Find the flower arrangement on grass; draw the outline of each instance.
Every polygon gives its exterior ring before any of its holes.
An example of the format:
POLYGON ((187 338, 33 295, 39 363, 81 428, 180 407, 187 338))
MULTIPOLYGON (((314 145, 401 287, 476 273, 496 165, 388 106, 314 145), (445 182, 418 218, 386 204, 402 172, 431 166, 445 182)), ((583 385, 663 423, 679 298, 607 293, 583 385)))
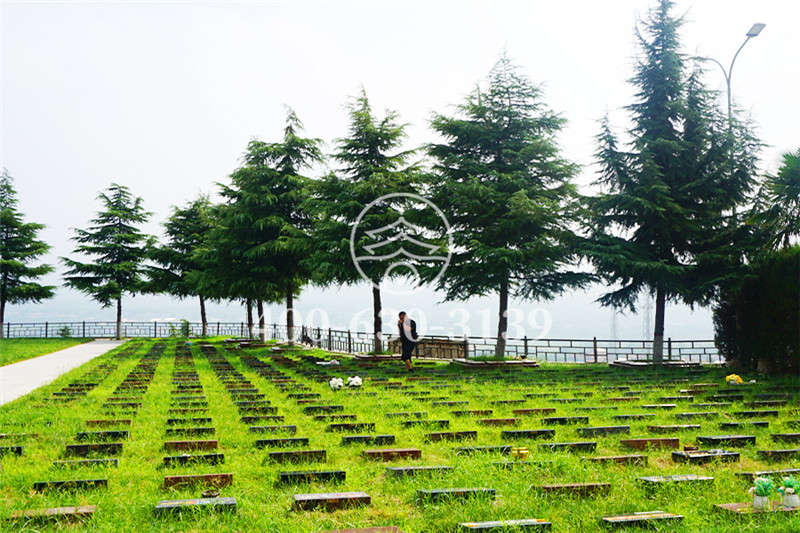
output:
POLYGON ((736 385, 744 383, 742 379, 739 375, 733 374, 726 376, 725 380, 728 384, 732 385, 736 385))
POLYGON ((754 481, 754 486, 749 489, 749 492, 753 494, 753 506, 754 510, 769 510, 770 506, 769 496, 775 489, 775 485, 771 478, 761 477, 757 477, 754 481))
POLYGON ((361 387, 362 385, 362 379, 358 376, 354 376, 352 377, 348 377, 347 384, 348 387, 361 387))
POLYGON ((329 381, 329 385, 331 389, 336 390, 340 389, 344 386, 344 382, 343 379, 339 378, 333 378, 329 381))
POLYGON ((800 492, 800 480, 793 476, 783 477, 783 486, 777 489, 783 496, 783 504, 789 508, 795 508, 800 507, 800 496, 798 495, 800 492))

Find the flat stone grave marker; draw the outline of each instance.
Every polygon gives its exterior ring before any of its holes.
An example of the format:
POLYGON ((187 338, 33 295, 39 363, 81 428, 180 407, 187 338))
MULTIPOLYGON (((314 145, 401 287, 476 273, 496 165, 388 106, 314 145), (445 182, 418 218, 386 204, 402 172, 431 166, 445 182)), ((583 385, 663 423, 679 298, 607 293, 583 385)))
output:
POLYGON ((477 439, 477 431, 473 430, 467 430, 469 431, 437 432, 429 433, 425 435, 425 439, 430 442, 451 441, 458 441, 472 439, 477 439))
POLYGON ((54 521, 59 523, 79 521, 91 518, 97 508, 93 505, 76 506, 51 508, 21 510, 12 512, 7 519, 13 521, 18 521, 23 520, 33 522, 47 522, 54 521))
POLYGON ((494 405, 501 405, 520 404, 525 402, 527 400, 521 399, 508 399, 504 400, 499 400, 491 401, 490 403, 494 405))
POLYGON ((758 450, 756 454, 759 459, 767 461, 780 461, 799 458, 800 456, 800 449, 780 449, 778 450, 758 450))
POLYGON ((617 410, 620 408, 617 406, 610 406, 604 405, 602 406, 586 406, 576 407, 576 411, 586 412, 590 412, 606 410, 617 410))
POLYGON ((493 414, 493 410, 458 410, 454 411, 451 411, 451 414, 457 417, 474 416, 490 416, 493 414))
POLYGON ((778 442, 786 442, 793 443, 800 442, 800 433, 782 433, 780 434, 771 434, 770 437, 774 440, 778 442))
POLYGON ((499 533, 511 530, 514 531, 551 531, 552 523, 542 519, 516 519, 511 520, 476 522, 463 522, 459 524, 460 531, 465 532, 473 531, 499 533))
POLYGON ((284 432, 294 434, 296 434, 297 430, 297 425, 277 425, 275 426, 251 426, 248 430, 252 433, 273 433, 284 432))
POLYGON ((748 407, 752 407, 756 408, 761 407, 784 406, 789 402, 786 400, 758 400, 756 401, 750 401, 743 403, 748 407))
POLYGON ((166 489, 201 485, 219 487, 232 485, 233 481, 233 473, 216 473, 214 474, 185 475, 165 476, 163 487, 166 489))
POLYGON ((589 427, 581 428, 577 428, 577 433, 582 437, 589 437, 609 435, 622 433, 626 434, 630 433, 630 425, 621 425, 619 426, 589 427))
POLYGON ((113 440, 115 441, 127 439, 129 436, 129 430, 111 430, 109 431, 100 431, 78 432, 76 436, 76 440, 81 441, 94 441, 113 440))
POLYGON ((759 471, 747 472, 737 472, 736 476, 745 478, 750 479, 754 479, 757 477, 764 477, 797 475, 800 474, 800 468, 792 468, 794 469, 772 470, 759 471))
POLYGON ((458 499, 459 500, 474 498, 488 498, 494 500, 496 493, 496 489, 482 488, 441 488, 437 489, 421 489, 417 490, 417 500, 423 502, 438 502, 458 499))
POLYGON ((547 417, 542 419, 542 422, 546 425, 559 425, 582 424, 586 424, 589 422, 589 418, 585 416, 570 416, 568 417, 547 417))
POLYGON ((745 418, 773 417, 779 417, 779 410, 758 410, 756 411, 738 411, 733 413, 734 415, 745 418))
POLYGON ((53 465, 57 467, 64 468, 93 467, 93 466, 114 467, 118 467, 119 460, 115 458, 109 458, 107 459, 75 460, 69 461, 54 461, 53 465))
POLYGON ((432 402, 432 405, 439 406, 450 406, 450 407, 462 405, 466 405, 470 402, 463 400, 465 401, 436 401, 432 402))
POLYGON ((769 509, 757 510, 753 508, 752 502, 716 504, 715 508, 728 513, 739 515, 754 514, 773 513, 777 512, 784 513, 790 513, 797 512, 800 508, 787 508, 779 501, 772 501, 769 509))
POLYGON ((683 485, 708 484, 713 483, 714 477, 696 475, 694 474, 684 474, 682 475, 652 476, 642 477, 638 478, 638 481, 648 488, 655 488, 670 485, 683 485))
POLYGON ((708 399, 712 401, 726 401, 724 400, 733 401, 744 401, 744 394, 716 394, 708 396, 708 399))
POLYGON ((625 396, 621 397, 612 397, 605 399, 608 401, 618 403, 638 401, 642 398, 639 396, 625 396))
POLYGON ((191 463, 220 464, 225 463, 225 458, 224 454, 218 453, 211 454, 193 455, 185 454, 174 456, 168 456, 163 458, 163 464, 167 467, 179 465, 185 465, 191 463))
POLYGON ((450 420, 430 420, 425 419, 421 420, 406 420, 401 423, 402 427, 406 428, 419 426, 429 428, 449 428, 450 420))
POLYGON ((681 451, 676 451, 672 452, 672 458, 673 462, 686 462, 692 464, 705 464, 716 460, 723 462, 738 462, 740 458, 740 453, 719 449, 713 450, 681 451))
POLYGON ((330 414, 326 415, 315 415, 313 420, 322 421, 345 420, 356 420, 357 416, 354 414, 330 414))
POLYGON ((464 447, 459 447, 454 449, 456 455, 471 455, 477 453, 493 453, 510 454, 513 446, 507 445, 502 445, 500 446, 486 446, 464 447))
POLYGON ((548 484, 536 486, 530 488, 549 494, 567 494, 585 497, 599 495, 606 495, 610 493, 611 487, 611 483, 566 483, 562 484, 548 484))
POLYGON ((712 402, 710 403, 698 403, 694 405, 694 407, 701 408, 725 408, 729 407, 733 404, 729 402, 712 402))
POLYGON ((95 420, 86 420, 85 425, 88 427, 105 427, 126 426, 130 426, 133 420, 129 419, 97 419, 95 420))
POLYGON ((519 416, 533 416, 537 415, 554 413, 556 412, 556 408, 527 408, 523 409, 513 409, 512 414, 519 416))
POLYGON ((66 445, 66 456, 87 456, 91 454, 95 454, 114 455, 122 453, 123 447, 123 443, 95 443, 91 444, 72 444, 66 445))
POLYGON ((361 490, 356 492, 317 493, 301 494, 297 494, 293 495, 293 509, 297 511, 300 510, 311 510, 321 508, 324 510, 329 511, 352 507, 368 505, 372 502, 369 495, 361 490))
POLYGON ((387 418, 398 418, 402 417, 413 418, 425 418, 428 416, 427 412, 394 412, 390 413, 386 413, 384 416, 387 418))
POLYGON ((344 411, 344 405, 312 405, 311 406, 307 406, 303 409, 303 413, 310 414, 340 412, 344 411))
POLYGON ((404 466, 402 467, 387 467, 386 472, 387 476, 396 477, 405 477, 425 475, 443 474, 450 473, 454 468, 447 466, 404 466))
POLYGON ((165 430, 166 436, 192 436, 211 435, 215 434, 215 427, 170 427, 165 430))
POLYGON ((694 402, 694 397, 690 395, 681 395, 679 396, 663 396, 658 398, 658 401, 666 403, 679 402, 694 402))
POLYGON ((317 470, 313 471, 297 471, 279 472, 278 480, 278 484, 301 484, 313 482, 328 482, 337 483, 346 481, 346 472, 343 470, 334 470, 322 471, 317 470))
POLYGON ((616 528, 620 527, 637 526, 641 526, 659 524, 666 522, 679 522, 683 520, 683 516, 661 511, 654 511, 650 512, 639 512, 632 514, 626 515, 606 516, 601 518, 601 523, 608 526, 616 528))
POLYGON ((0 457, 3 457, 7 455, 14 455, 21 456, 23 453, 23 446, 0 446, 0 457))
POLYGON ((748 427, 769 427, 769 421, 749 421, 747 422, 723 422, 719 424, 720 429, 736 429, 748 427))
POLYGON ((694 412, 678 413, 674 415, 675 418, 684 419, 709 418, 713 418, 719 416, 719 413, 715 411, 711 412, 694 412))
POLYGON ((197 440, 195 441, 168 441, 164 443, 164 447, 165 451, 201 451, 216 450, 218 447, 218 440, 197 440))
POLYGON ((546 440, 554 438, 555 434, 555 429, 522 429, 520 430, 505 430, 501 431, 501 439, 539 439, 546 440))
POLYGON ((212 418, 208 417, 196 417, 194 418, 168 418, 166 421, 166 425, 170 426, 190 424, 196 425, 203 424, 212 424, 212 418))
POLYGON ((35 482, 33 485, 33 490, 39 492, 50 490, 67 491, 102 488, 106 488, 108 483, 107 479, 83 479, 81 480, 67 480, 51 481, 35 482))
POLYGON ((638 439, 625 439, 620 441, 620 445, 624 447, 636 449, 646 449, 650 448, 655 449, 676 449, 680 447, 679 438, 642 438, 638 439))
POLYGON ((655 417, 655 414, 649 413, 643 414, 630 414, 614 415, 610 418, 623 421, 634 420, 640 420, 655 417))
POLYGON ((752 445, 756 444, 756 435, 722 435, 720 436, 698 436, 697 438, 698 442, 702 445, 734 447, 752 445))
POLYGON ((639 454, 633 454, 631 455, 601 456, 595 457, 583 457, 582 460, 600 463, 614 463, 624 465, 628 465, 647 466, 648 462, 648 456, 639 454))
POLYGON ((375 424, 371 422, 361 422, 357 423, 337 423, 331 424, 326 427, 326 432, 347 432, 370 431, 375 431, 375 424))
POLYGON ((547 461, 513 460, 511 461, 500 461, 491 463, 495 466, 508 470, 533 467, 536 468, 545 468, 553 466, 553 461, 547 461))
POLYGON ((387 445, 394 444, 396 440, 395 435, 346 435, 342 437, 341 445, 360 444, 387 445))
POLYGON ((371 449, 362 451, 362 457, 380 460, 385 462, 400 459, 417 459, 421 458, 421 450, 416 448, 396 448, 392 449, 371 449))
POLYGON ((290 438, 284 438, 262 439, 256 440, 254 445, 256 448, 275 447, 307 446, 309 445, 309 439, 300 437, 292 437, 290 438))
POLYGON ((307 462, 324 462, 327 458, 326 450, 320 449, 313 450, 278 451, 268 453, 268 460, 278 463, 307 462))
POLYGON ((551 451, 595 451, 598 442, 567 442, 565 443, 543 443, 538 445, 540 448, 551 451))
POLYGON ((218 512, 228 512, 235 513, 237 508, 237 503, 235 498, 229 497, 219 497, 215 498, 205 498, 185 500, 169 500, 159 501, 154 509, 157 516, 179 513, 184 510, 206 509, 218 512))
POLYGON ((320 533, 403 533, 400 529, 395 526, 387 526, 385 527, 373 527, 353 529, 346 529, 326 530, 320 533))

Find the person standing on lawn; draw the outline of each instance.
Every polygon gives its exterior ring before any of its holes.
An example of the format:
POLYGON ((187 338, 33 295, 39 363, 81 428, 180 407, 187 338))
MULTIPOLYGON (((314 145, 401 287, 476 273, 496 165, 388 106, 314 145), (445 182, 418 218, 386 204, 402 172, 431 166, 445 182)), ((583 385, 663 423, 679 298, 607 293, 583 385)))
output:
POLYGON ((399 313, 398 326, 402 349, 401 359, 404 363, 409 372, 413 372, 413 367, 411 361, 412 354, 418 342, 416 327, 416 322, 408 316, 404 310, 399 313))

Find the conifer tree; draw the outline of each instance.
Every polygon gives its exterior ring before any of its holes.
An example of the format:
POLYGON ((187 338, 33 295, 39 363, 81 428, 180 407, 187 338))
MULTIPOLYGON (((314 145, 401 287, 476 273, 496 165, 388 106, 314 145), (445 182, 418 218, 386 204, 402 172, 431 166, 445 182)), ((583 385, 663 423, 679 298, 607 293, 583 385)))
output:
POLYGON ((203 260, 202 251, 209 237, 214 224, 212 206, 208 198, 202 195, 182 208, 173 207, 171 216, 164 224, 166 239, 165 245, 154 245, 150 251, 150 258, 155 264, 147 268, 148 282, 146 286, 146 292, 167 293, 181 299, 195 295, 199 300, 202 329, 202 337, 207 335, 207 320, 205 304, 208 296, 200 289, 198 280, 206 266, 203 260))
POLYGON ((41 224, 23 222, 23 214, 17 211, 17 200, 12 178, 4 168, 0 180, 0 339, 4 336, 5 309, 7 304, 16 304, 28 302, 38 303, 54 296, 55 286, 41 285, 33 281, 53 271, 53 266, 45 264, 34 265, 38 259, 50 249, 49 245, 38 239, 38 234, 45 226, 41 224))
POLYGON ((462 300, 495 292, 499 297, 499 317, 495 352, 499 357, 505 354, 509 298, 550 299, 570 288, 583 287, 591 276, 571 269, 578 259, 575 236, 569 227, 578 217, 576 188, 571 182, 578 168, 561 156, 555 139, 565 121, 545 107, 540 89, 520 73, 504 53, 489 73, 487 89, 477 88, 458 109, 458 117, 435 115, 431 128, 445 140, 428 148, 435 161, 430 189, 432 200, 446 215, 452 227, 454 246, 451 263, 438 281, 448 300, 462 300))
POLYGON ((73 252, 97 258, 92 263, 84 263, 68 258, 60 259, 69 268, 64 277, 65 285, 89 295, 105 309, 116 303, 116 338, 120 340, 122 332, 122 299, 125 294, 134 296, 142 290, 147 248, 151 239, 137 227, 148 220, 150 214, 144 210, 142 198, 133 196, 127 187, 112 183, 106 192, 102 192, 98 197, 103 207, 88 229, 74 229, 76 235, 71 239, 78 244, 73 252))
POLYGON ((683 20, 672 15, 673 1, 659 0, 637 32, 640 50, 632 83, 636 88, 636 101, 627 107, 633 124, 628 133, 628 142, 620 141, 606 118, 602 121, 597 153, 601 171, 598 181, 605 191, 589 201, 591 209, 591 241, 587 251, 598 274, 614 289, 598 299, 602 304, 633 309, 638 295, 643 292, 654 296, 656 305, 653 345, 653 362, 662 363, 666 301, 679 300, 689 303, 706 302, 723 279, 734 271, 729 255, 740 252, 734 246, 735 218, 732 214, 751 186, 755 143, 742 129, 734 129, 714 105, 713 95, 704 89, 699 68, 688 69, 685 57, 680 53, 678 32, 683 20), (732 150, 737 142, 741 149, 734 154, 732 150))
MULTIPOLYGON (((364 90, 347 104, 350 121, 348 136, 337 139, 333 159, 341 165, 339 169, 312 183, 310 199, 303 206, 314 218, 314 253, 307 262, 314 274, 314 282, 324 286, 335 284, 353 285, 364 280, 353 262, 350 245, 351 231, 358 217, 367 206, 383 197, 397 193, 413 193, 418 174, 417 166, 408 163, 415 151, 401 149, 406 125, 398 123, 398 114, 394 111, 386 111, 382 117, 375 114, 364 90)), ((381 262, 365 263, 359 265, 364 275, 371 282, 373 311, 373 352, 383 352, 381 285, 387 272, 387 266, 381 262)), ((403 202, 387 199, 372 206, 359 223, 367 228, 380 228, 397 221, 404 211, 403 202)), ((356 242, 352 245, 358 249, 364 243, 356 242)))

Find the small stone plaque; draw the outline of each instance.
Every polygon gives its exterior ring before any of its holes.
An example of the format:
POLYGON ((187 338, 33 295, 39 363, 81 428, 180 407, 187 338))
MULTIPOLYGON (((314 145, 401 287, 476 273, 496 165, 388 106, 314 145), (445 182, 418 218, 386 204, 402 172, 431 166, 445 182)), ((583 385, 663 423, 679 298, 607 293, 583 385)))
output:
POLYGON ((347 435, 342 437, 341 445, 360 444, 385 445, 390 445, 395 444, 395 435, 347 435))
POLYGON ((196 418, 170 418, 166 420, 166 425, 170 426, 179 425, 191 424, 195 425, 200 424, 209 424, 212 422, 212 418, 208 417, 198 417, 196 418))
POLYGON ((604 456, 592 457, 585 457, 581 459, 599 463, 614 463, 624 465, 630 465, 647 466, 648 462, 648 456, 644 455, 635 454, 631 455, 604 456))
POLYGON ((367 493, 360 491, 356 492, 319 493, 303 494, 297 494, 293 495, 293 510, 311 510, 320 508, 324 510, 329 511, 358 506, 370 505, 371 499, 367 493))
POLYGON ((384 415, 387 418, 425 418, 428 416, 427 412, 391 412, 384 415))
POLYGON ((778 442, 784 442, 795 443, 800 442, 800 433, 784 433, 782 434, 772 434, 770 435, 772 439, 778 442))
POLYGON ((702 426, 698 424, 682 424, 680 425, 655 425, 647 426, 648 432, 660 434, 667 433, 671 433, 679 431, 688 431, 699 430, 702 426))
POLYGON ((493 410, 458 410, 454 411, 451 411, 451 414, 457 417, 474 416, 490 416, 493 414, 493 410))
MULTIPOLYGON (((454 449, 456 455, 471 455, 477 453, 493 453, 510 454, 513 446, 507 445, 503 445, 501 446, 487 446, 465 447, 459 447, 454 449)), ((546 430, 550 432, 554 430, 546 430)))
POLYGON ((705 464, 717 460, 723 462, 738 462, 740 458, 740 453, 718 449, 716 450, 677 451, 672 452, 672 460, 675 462, 685 462, 693 464, 705 464))
POLYGON ((166 436, 188 435, 193 436, 211 435, 215 434, 215 427, 195 427, 181 428, 173 427, 166 429, 166 436))
POLYGON ((620 446, 636 449, 676 449, 680 447, 679 438, 643 438, 641 439, 625 439, 620 441, 620 446))
POLYGON ((280 425, 278 426, 251 426, 248 430, 252 433, 275 433, 284 432, 288 433, 295 434, 297 430, 297 425, 280 425))
POLYGON ((276 447, 309 446, 309 438, 290 437, 290 438, 259 439, 255 441, 255 448, 276 447))
POLYGON ((221 464, 225 462, 225 458, 224 454, 219 453, 195 455, 184 454, 176 456, 163 457, 163 464, 167 467, 179 465, 185 465, 190 463, 221 464))
POLYGON ((21 456, 23 453, 23 446, 0 446, 0 457, 8 455, 14 455, 21 456))
POLYGON ((426 419, 422 420, 407 420, 403 421, 401 425, 406 428, 419 426, 429 428, 449 428, 450 420, 429 420, 426 419))
POLYGON ((599 495, 608 495, 612 487, 610 483, 566 483, 564 484, 549 484, 531 487, 531 488, 545 493, 558 494, 569 494, 584 497, 599 495))
POLYGON ((444 488, 442 489, 433 489, 427 490, 423 489, 417 490, 417 499, 424 502, 436 502, 447 501, 457 499, 484 498, 495 499, 496 492, 495 489, 481 488, 444 488))
POLYGON ((714 479, 713 477, 690 474, 684 475, 653 476, 641 477, 637 480, 647 487, 654 488, 669 485, 677 485, 688 484, 692 485, 699 484, 706 484, 713 483, 714 479))
POLYGON ((587 437, 602 436, 622 433, 627 434, 630 432, 630 425, 622 425, 620 426, 588 427, 584 428, 578 428, 577 433, 582 437, 587 437))
POLYGON ((430 442, 451 441, 458 441, 472 439, 477 439, 477 431, 471 431, 440 432, 429 433, 425 435, 426 440, 430 442))
POLYGON ((171 476, 164 476, 164 489, 201 485, 219 487, 231 485, 233 482, 233 473, 219 473, 217 474, 183 475, 171 476))
POLYGON ((71 461, 54 461, 53 465, 60 468, 68 468, 91 467, 99 466, 106 467, 118 467, 119 460, 115 458, 110 458, 108 459, 73 460, 71 461))
POLYGON ((205 451, 218 449, 218 440, 199 440, 197 441, 168 441, 164 443, 164 449, 167 451, 205 451))
POLYGON ((533 416, 545 414, 555 413, 556 409, 554 408, 528 408, 524 409, 516 409, 512 411, 512 414, 519 416, 533 416))
POLYGON ((78 444, 66 445, 66 456, 87 456, 91 454, 116 455, 122 453, 123 447, 123 443, 96 443, 92 444, 78 444))
POLYGON ((33 491, 42 492, 48 490, 53 490, 64 491, 90 489, 103 488, 107 487, 108 482, 107 479, 87 479, 83 480, 71 480, 53 481, 35 482, 33 485, 33 491))
POLYGON ((447 466, 405 466, 403 467, 387 467, 386 472, 388 476, 397 477, 404 477, 424 475, 429 475, 450 473, 454 468, 447 466))
POLYGON ((492 521, 478 522, 464 522, 459 524, 460 531, 465 532, 469 532, 473 531, 484 532, 499 533, 507 531, 551 531, 552 523, 542 519, 517 519, 515 520, 492 521))
POLYGON ((543 443, 538 445, 540 448, 551 451, 587 451, 594 452, 597 446, 597 442, 568 442, 566 443, 543 443))
POLYGON ((501 431, 501 439, 531 439, 546 440, 554 438, 555 434, 555 429, 524 429, 522 430, 507 430, 501 431))
POLYGON ((93 505, 82 505, 84 506, 65 507, 36 509, 31 509, 13 512, 9 515, 8 520, 13 521, 18 521, 22 520, 34 522, 47 522, 54 521, 60 523, 78 521, 85 519, 91 518, 97 508, 93 505))
POLYGON ((344 405, 313 405, 311 406, 306 406, 304 409, 304 413, 309 414, 314 414, 326 412, 340 412, 344 411, 344 405))
POLYGON ((326 427, 326 431, 331 432, 344 432, 375 431, 375 424, 373 423, 361 422, 363 423, 337 423, 331 424, 326 427))
POLYGON ((129 430, 112 430, 108 431, 78 432, 75 439, 82 442, 85 441, 93 441, 91 442, 110 440, 118 441, 127 439, 129 436, 129 430))
POLYGON ((701 445, 716 446, 734 447, 752 445, 756 445, 756 439, 755 435, 723 435, 719 436, 698 436, 697 439, 701 445))
POLYGON ((326 450, 319 449, 315 450, 308 450, 286 451, 270 452, 268 455, 268 460, 279 463, 304 462, 324 462, 327 458, 326 450))
POLYGON ((155 512, 156 516, 179 513, 183 510, 206 509, 218 512, 230 512, 235 513, 237 508, 236 499, 231 497, 219 497, 215 498, 206 498, 186 500, 171 500, 159 501, 156 506, 155 512))
POLYGON ((96 420, 87 420, 85 423, 87 427, 107 427, 126 426, 130 426, 133 420, 129 419, 98 419, 96 420))
POLYGON ((777 417, 779 416, 779 410, 758 410, 756 411, 742 411, 734 412, 733 414, 739 417, 746 418, 777 417))
POLYGON ((782 449, 778 450, 757 450, 757 456, 760 460, 769 461, 780 461, 800 458, 800 449, 782 449))
POLYGON ((332 470, 328 471, 299 471, 279 472, 278 484, 297 484, 313 482, 344 482, 346 478, 346 472, 342 470, 332 470))
POLYGON ((367 458, 380 460, 385 462, 400 459, 416 459, 421 458, 421 450, 414 448, 397 448, 393 449, 379 449, 363 450, 362 455, 367 458))
POLYGON ((683 520, 683 516, 659 511, 654 511, 650 512, 640 512, 627 515, 607 516, 601 518, 601 523, 608 526, 615 527, 639 526, 667 522, 679 522, 683 520))
POLYGON ((757 510, 753 508, 752 502, 737 503, 715 504, 716 508, 725 512, 738 515, 770 513, 795 513, 800 511, 800 508, 787 508, 779 501, 772 501, 769 509, 757 510))

